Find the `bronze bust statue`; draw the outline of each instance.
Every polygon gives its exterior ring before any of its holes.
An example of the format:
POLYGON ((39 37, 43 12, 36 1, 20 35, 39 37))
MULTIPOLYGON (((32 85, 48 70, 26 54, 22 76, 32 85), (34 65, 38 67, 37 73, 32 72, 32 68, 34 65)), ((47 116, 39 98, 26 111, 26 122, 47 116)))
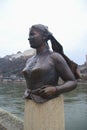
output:
POLYGON ((74 74, 67 63, 62 54, 63 54, 63 49, 62 51, 61 44, 58 48, 60 50, 57 50, 61 52, 54 51, 57 49, 57 47, 54 47, 55 44, 52 45, 54 46, 52 47, 56 49, 52 51, 49 48, 47 40, 55 40, 56 43, 56 41, 53 36, 52 33, 50 33, 47 27, 43 25, 40 24, 34 25, 30 28, 29 34, 29 38, 28 39, 31 47, 36 49, 36 55, 35 55, 28 59, 28 60, 24 69, 23 68, 23 73, 26 81, 27 87, 27 88, 24 95, 25 99, 29 99, 33 100, 38 103, 42 103, 56 97, 62 93, 68 92, 76 88, 77 82, 74 74), (59 76, 60 77, 62 78, 64 82, 62 85, 58 85, 59 76))

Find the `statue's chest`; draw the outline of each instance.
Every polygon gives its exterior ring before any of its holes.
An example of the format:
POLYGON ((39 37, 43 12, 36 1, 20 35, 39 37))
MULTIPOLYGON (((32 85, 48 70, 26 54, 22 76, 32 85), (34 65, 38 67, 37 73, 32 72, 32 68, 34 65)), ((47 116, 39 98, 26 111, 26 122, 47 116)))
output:
POLYGON ((51 61, 50 57, 40 57, 38 58, 36 57, 34 58, 30 61, 29 61, 23 71, 27 71, 26 72, 28 76, 28 77, 32 77, 36 79, 36 78, 40 78, 39 79, 45 75, 54 68, 53 66, 52 59, 51 61))

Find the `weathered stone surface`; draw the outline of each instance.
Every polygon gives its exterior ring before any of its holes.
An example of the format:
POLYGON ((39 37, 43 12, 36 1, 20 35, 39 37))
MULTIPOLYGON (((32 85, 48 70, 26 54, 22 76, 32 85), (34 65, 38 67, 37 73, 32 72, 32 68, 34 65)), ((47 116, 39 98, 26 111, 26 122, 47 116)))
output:
POLYGON ((0 124, 0 130, 7 130, 7 129, 0 124))
POLYGON ((23 121, 17 117, 4 110, 0 108, 0 130, 23 130, 23 121))
POLYGON ((30 100, 26 100, 25 105, 25 109, 24 124, 24 130, 64 130, 65 126, 64 119, 64 108, 63 97, 62 95, 49 101, 42 104, 38 104, 30 100))

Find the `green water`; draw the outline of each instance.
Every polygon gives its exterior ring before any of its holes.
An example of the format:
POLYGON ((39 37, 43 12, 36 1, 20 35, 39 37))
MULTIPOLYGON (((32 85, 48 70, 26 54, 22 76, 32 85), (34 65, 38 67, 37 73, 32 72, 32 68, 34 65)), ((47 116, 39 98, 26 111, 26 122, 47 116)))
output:
MULTIPOLYGON (((87 85, 78 85, 78 86, 74 91, 64 94, 64 98, 65 114, 65 126, 66 130, 87 130, 87 85)), ((0 107, 23 119, 24 115, 24 102, 23 95, 25 88, 26 85, 22 83, 18 84, 20 83, 7 83, 9 84, 4 83, 0 83, 0 107)))
POLYGON ((65 99, 65 118, 66 130, 87 130, 87 85, 78 85, 77 89, 76 89, 73 91, 64 95, 65 99))
POLYGON ((0 108, 2 108, 12 113, 13 114, 14 114, 19 117, 23 119, 24 113, 24 103, 23 94, 25 89, 25 85, 21 84, 16 84, 18 83, 14 84, 16 83, 11 84, 13 83, 7 83, 9 84, 3 83, 5 84, 0 84, 0 108))

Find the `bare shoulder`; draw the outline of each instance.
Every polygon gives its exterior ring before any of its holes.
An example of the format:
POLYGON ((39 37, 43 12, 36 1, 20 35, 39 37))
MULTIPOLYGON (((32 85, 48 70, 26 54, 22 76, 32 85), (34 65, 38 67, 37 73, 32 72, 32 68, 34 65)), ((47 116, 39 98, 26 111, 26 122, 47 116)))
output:
POLYGON ((56 52, 54 52, 51 54, 51 58, 55 61, 54 62, 62 63, 66 62, 62 55, 56 52))
POLYGON ((63 57, 63 56, 58 53, 54 52, 53 53, 51 56, 53 59, 54 64, 55 63, 56 70, 59 72, 60 76, 64 81, 71 80, 75 80, 75 78, 69 67, 67 63, 63 57))

